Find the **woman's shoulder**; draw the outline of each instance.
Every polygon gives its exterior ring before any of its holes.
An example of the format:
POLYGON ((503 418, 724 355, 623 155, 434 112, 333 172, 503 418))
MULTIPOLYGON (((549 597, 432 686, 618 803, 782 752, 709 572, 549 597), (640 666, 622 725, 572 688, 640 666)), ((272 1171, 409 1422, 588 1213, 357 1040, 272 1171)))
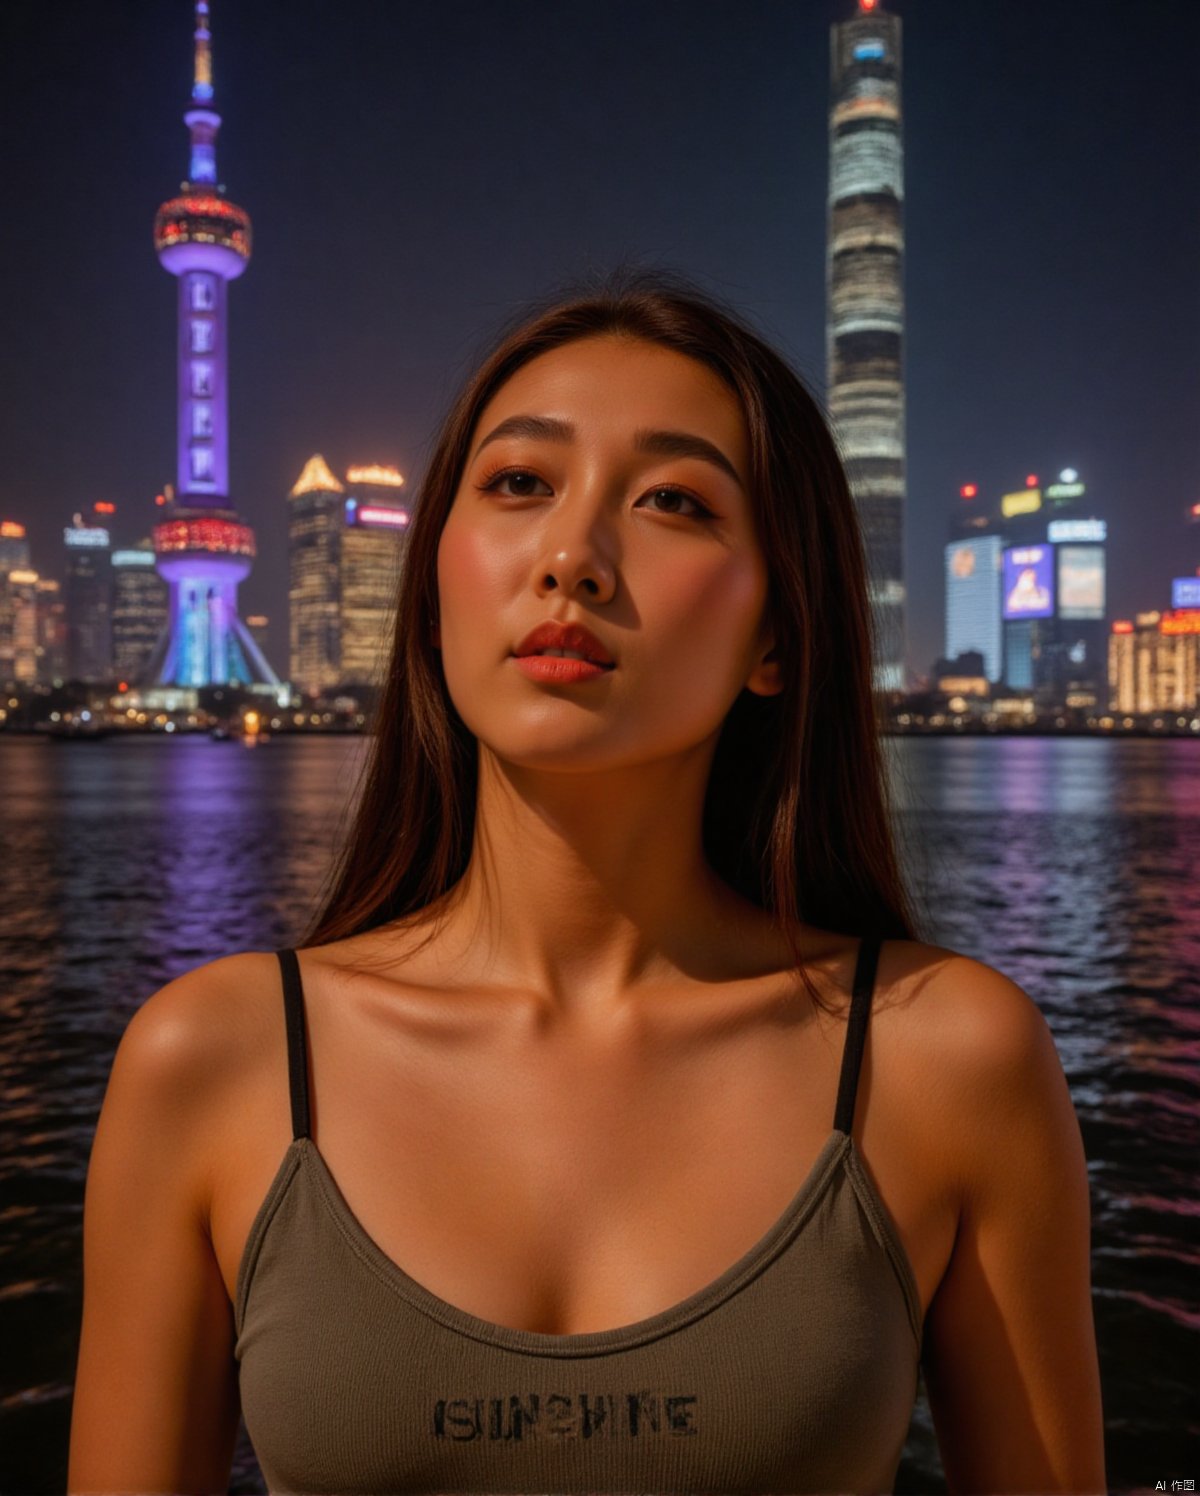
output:
POLYGON ((992 1071, 1020 1068, 1033 1051, 1054 1043, 1044 1016, 1035 999, 1004 972, 974 957, 941 946, 915 941, 887 941, 879 968, 885 1006, 911 1010, 918 1040, 936 1051, 930 1057, 946 1062, 968 1082, 992 1071))
POLYGON ((230 1130, 246 1113, 246 1098, 255 1095, 255 1079, 274 1051, 265 1029, 271 953, 249 952, 206 963, 165 983, 137 1006, 116 1046, 96 1127, 89 1170, 89 1194, 107 1211, 129 1191, 146 1189, 170 1199, 178 1217, 202 1224, 207 1220, 214 1189, 229 1156, 230 1130))
POLYGON ((1034 1125, 1049 1135, 1076 1134, 1078 1126, 1054 1036, 1034 996, 999 969, 966 954, 923 942, 898 940, 885 943, 879 970, 880 1019, 890 1027, 892 1040, 910 1060, 909 1074, 919 1078, 922 1110, 945 1140, 963 1191, 971 1192, 990 1171, 1021 1167, 1024 1161, 996 1143, 1034 1125))
POLYGON ((283 1031, 281 987, 278 960, 273 952, 248 951, 219 957, 181 974, 155 990, 132 1014, 119 1043, 114 1065, 147 1090, 171 1099, 173 1107, 198 1110, 222 1101, 264 1051, 265 1030, 272 1017, 283 1031))

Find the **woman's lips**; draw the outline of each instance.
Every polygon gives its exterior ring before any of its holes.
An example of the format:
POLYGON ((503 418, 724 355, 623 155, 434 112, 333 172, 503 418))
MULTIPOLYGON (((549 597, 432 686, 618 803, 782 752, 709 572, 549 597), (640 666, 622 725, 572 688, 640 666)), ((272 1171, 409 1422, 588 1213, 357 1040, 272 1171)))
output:
POLYGON ((532 654, 523 656, 512 656, 513 662, 528 678, 548 683, 563 684, 588 681, 611 673, 613 668, 596 664, 590 661, 565 657, 532 654))

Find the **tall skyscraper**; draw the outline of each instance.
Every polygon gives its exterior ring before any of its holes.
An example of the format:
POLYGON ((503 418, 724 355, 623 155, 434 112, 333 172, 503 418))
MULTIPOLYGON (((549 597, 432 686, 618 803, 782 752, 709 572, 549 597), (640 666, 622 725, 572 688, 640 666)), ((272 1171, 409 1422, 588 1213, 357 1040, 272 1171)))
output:
POLYGON ((310 458, 289 495, 289 670, 294 686, 310 695, 339 688, 348 691, 378 686, 391 643, 396 597, 406 551, 411 507, 405 495, 403 475, 394 467, 375 464, 349 467, 343 482, 336 478, 320 454, 310 458))
POLYGON ((37 602, 38 572, 29 568, 14 568, 0 574, 0 683, 30 684, 37 680, 38 668, 37 643, 37 602))
POLYGON ((114 550, 112 554, 113 598, 112 626, 113 672, 116 678, 129 684, 140 684, 168 617, 169 596, 166 586, 156 570, 154 552, 147 537, 135 548, 114 550))
POLYGON ((66 658, 67 638, 66 611, 61 584, 58 580, 40 576, 36 584, 36 634, 37 680, 46 683, 59 683, 67 678, 66 658))
POLYGON ((227 198, 218 182, 215 143, 221 120, 213 104, 208 0, 196 0, 193 83, 190 106, 183 115, 191 141, 189 173, 181 194, 162 204, 155 219, 154 240, 160 263, 179 281, 177 498, 153 532, 158 570, 170 587, 170 618, 151 660, 151 680, 155 685, 193 687, 230 683, 279 685, 277 677, 237 614, 237 585, 249 574, 255 553, 254 531, 239 518, 228 497, 227 282, 243 274, 252 251, 249 215, 227 198))
POLYGON ((318 453, 310 458, 289 494, 288 513, 289 575, 289 676, 296 689, 312 696, 337 685, 340 678, 340 581, 341 543, 345 508, 344 487, 318 453))
POLYGON ((346 479, 347 494, 340 566, 341 680, 347 687, 380 685, 391 643, 397 593, 407 548, 407 532, 411 517, 410 505, 403 491, 403 477, 393 466, 369 465, 348 468, 346 479))
POLYGON ((66 616, 66 668, 67 678, 90 683, 106 682, 112 678, 112 569, 109 531, 105 527, 85 524, 83 514, 76 513, 71 527, 64 528, 66 555, 64 599, 66 616))
POLYGON ((901 95, 901 21, 882 10, 881 0, 858 0, 855 16, 831 27, 831 92, 827 264, 827 369, 829 409, 846 463, 866 542, 876 646, 874 685, 884 691, 905 689, 906 595, 903 566, 903 522, 906 493, 903 358, 903 161, 901 95))

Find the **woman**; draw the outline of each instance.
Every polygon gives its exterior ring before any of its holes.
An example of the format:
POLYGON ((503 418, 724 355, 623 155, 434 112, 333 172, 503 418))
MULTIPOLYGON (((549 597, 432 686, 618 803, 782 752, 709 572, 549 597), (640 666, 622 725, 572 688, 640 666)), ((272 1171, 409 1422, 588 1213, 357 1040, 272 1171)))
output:
POLYGON ((1033 1001, 993 968, 918 940, 893 849, 872 700, 868 589, 853 500, 818 408, 782 359, 729 313, 679 280, 635 275, 544 310, 513 329, 466 385, 435 447, 411 534, 389 669, 358 814, 325 906, 298 953, 245 953, 211 963, 162 988, 131 1020, 116 1056, 91 1158, 85 1212, 85 1306, 71 1442, 70 1490, 225 1490, 240 1405, 271 1486, 294 1491, 874 1491, 891 1489, 923 1366, 951 1491, 1103 1491, 1101 1407, 1090 1296, 1088 1183, 1079 1130, 1051 1036, 1033 1001))

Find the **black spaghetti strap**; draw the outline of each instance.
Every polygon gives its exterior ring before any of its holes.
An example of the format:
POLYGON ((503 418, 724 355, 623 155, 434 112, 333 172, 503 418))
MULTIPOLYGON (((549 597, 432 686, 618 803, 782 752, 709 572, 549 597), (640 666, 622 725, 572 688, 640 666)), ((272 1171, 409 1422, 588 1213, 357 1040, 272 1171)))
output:
POLYGON ((293 1131, 293 1140, 310 1135, 307 1057, 305 1035, 303 990, 298 959, 294 950, 289 948, 277 951, 282 973, 288 1057, 289 1085, 293 1131))
POLYGON ((878 934, 868 934, 861 938, 857 960, 835 1112, 834 1129, 848 1135, 852 1129, 859 1074, 865 1044, 866 1030, 879 955, 883 940, 878 934))

